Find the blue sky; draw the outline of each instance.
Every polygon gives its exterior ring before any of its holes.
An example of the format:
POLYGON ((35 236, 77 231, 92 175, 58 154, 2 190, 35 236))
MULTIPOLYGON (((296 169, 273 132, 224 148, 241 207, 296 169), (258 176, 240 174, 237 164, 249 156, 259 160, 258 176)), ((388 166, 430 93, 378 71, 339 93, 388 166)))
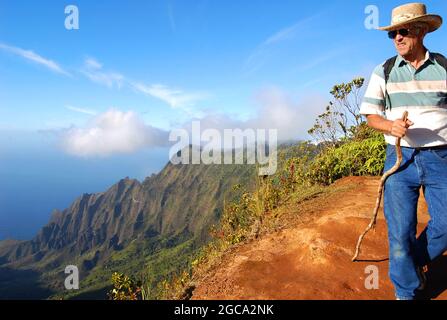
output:
MULTIPOLYGON (((398 1, 333 0, 329 1, 205 0, 123 1, 0 0, 0 182, 0 237, 28 238, 47 220, 51 209, 65 207, 78 195, 84 192, 102 191, 120 178, 128 176, 140 179, 161 169, 169 157, 163 140, 170 129, 186 126, 193 119, 201 119, 209 126, 277 126, 283 138, 303 138, 314 119, 330 98, 328 92, 334 84, 350 80, 356 76, 368 77, 374 66, 394 55, 394 48, 385 33, 364 28, 365 6, 372 4, 380 9, 380 25, 388 25, 392 8, 404 2, 398 1), (79 30, 67 30, 64 26, 66 15, 63 8, 74 3, 79 9, 79 30), (113 146, 105 146, 98 139, 112 142, 113 146), (102 135, 92 140, 99 128, 102 135), (41 191, 33 193, 37 185, 41 191), (115 136, 117 126, 120 137, 115 136)), ((440 30, 428 36, 426 45, 431 50, 447 54, 446 29, 444 25, 440 30)), ((426 1, 429 11, 443 15, 447 12, 447 1, 426 1)))
MULTIPOLYGON (((85 109, 99 113, 114 107, 123 111, 132 110, 140 114, 145 121, 156 127, 169 129, 174 121, 187 120, 191 114, 200 115, 203 110, 223 112, 246 118, 253 115, 257 107, 253 97, 265 87, 275 86, 296 97, 313 91, 324 95, 334 83, 348 80, 355 75, 368 73, 372 67, 394 53, 393 49, 384 33, 365 29, 363 23, 365 18, 364 7, 372 2, 355 0, 323 1, 238 1, 234 0, 194 1, 125 1, 121 0, 68 2, 78 5, 80 13, 80 29, 68 31, 64 27, 66 1, 53 0, 41 1, 10 1, 0 0, 0 43, 32 52, 58 64, 70 77, 51 70, 5 50, 0 53, 1 113, 0 128, 37 129, 51 129, 84 124, 88 115, 76 112, 67 108, 85 109), (132 82, 149 86, 160 85, 169 90, 181 90, 180 97, 192 96, 189 106, 172 107, 165 100, 140 92, 127 84, 93 82, 82 71, 88 58, 93 59, 102 65, 101 73, 106 77, 115 73, 132 82)), ((381 11, 380 24, 388 24, 390 9, 401 1, 375 1, 381 11)), ((440 51, 445 50, 445 30, 431 36, 428 43, 440 51)), ((441 13, 446 11, 447 5, 444 1, 429 1, 429 9, 441 13)))

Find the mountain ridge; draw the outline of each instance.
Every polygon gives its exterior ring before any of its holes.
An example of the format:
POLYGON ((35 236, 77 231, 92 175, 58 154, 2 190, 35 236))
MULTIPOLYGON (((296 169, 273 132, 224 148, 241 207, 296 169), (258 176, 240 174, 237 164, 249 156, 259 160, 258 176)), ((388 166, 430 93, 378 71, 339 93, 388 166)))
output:
POLYGON ((127 177, 117 182, 105 191, 91 194, 85 193, 78 197, 65 210, 54 210, 47 224, 31 240, 23 241, 8 240, 0 241, 0 268, 14 270, 29 269, 41 274, 40 279, 50 275, 46 282, 51 283, 57 293, 62 290, 63 266, 78 263, 81 272, 87 275, 96 268, 104 266, 113 255, 128 247, 133 242, 150 244, 146 255, 165 246, 177 245, 189 239, 196 239, 197 243, 204 243, 209 239, 208 228, 218 221, 222 210, 225 192, 238 183, 250 183, 255 173, 255 166, 239 165, 224 166, 216 165, 174 165, 169 162, 159 173, 146 178, 142 182, 127 177), (157 244, 158 239, 165 239, 163 244, 157 244))

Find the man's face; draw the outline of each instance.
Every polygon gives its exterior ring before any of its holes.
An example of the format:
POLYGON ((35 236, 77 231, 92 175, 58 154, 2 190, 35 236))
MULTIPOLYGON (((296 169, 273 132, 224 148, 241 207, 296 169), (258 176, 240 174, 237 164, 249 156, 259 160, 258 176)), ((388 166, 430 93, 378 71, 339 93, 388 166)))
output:
POLYGON ((424 30, 416 28, 415 26, 410 24, 411 25, 406 25, 398 29, 409 29, 409 34, 406 36, 402 36, 399 32, 394 39, 394 44, 398 53, 403 57, 412 55, 412 54, 423 45, 424 30))

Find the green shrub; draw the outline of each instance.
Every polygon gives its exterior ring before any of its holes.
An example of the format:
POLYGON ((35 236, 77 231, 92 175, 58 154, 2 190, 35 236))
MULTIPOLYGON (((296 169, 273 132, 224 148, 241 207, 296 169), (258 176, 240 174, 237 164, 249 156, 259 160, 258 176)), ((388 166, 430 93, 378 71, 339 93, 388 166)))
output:
POLYGON ((368 128, 362 131, 357 131, 360 138, 351 140, 337 147, 325 149, 313 162, 309 168, 308 177, 312 182, 328 185, 341 178, 348 176, 363 176, 368 175, 375 176, 380 175, 383 170, 384 165, 386 144, 382 134, 372 131, 368 128))
POLYGON ((142 298, 141 286, 141 282, 137 281, 130 277, 124 274, 116 272, 112 274, 112 283, 114 287, 109 293, 108 295, 111 300, 141 300, 142 298))

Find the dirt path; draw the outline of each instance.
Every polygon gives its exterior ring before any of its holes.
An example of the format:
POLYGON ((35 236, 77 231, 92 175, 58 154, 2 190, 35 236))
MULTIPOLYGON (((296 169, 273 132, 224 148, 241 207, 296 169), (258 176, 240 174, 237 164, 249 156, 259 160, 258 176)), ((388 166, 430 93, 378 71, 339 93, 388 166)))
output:
MULTIPOLYGON (((368 224, 375 202, 379 180, 374 178, 347 178, 338 182, 339 185, 354 183, 356 187, 341 193, 336 193, 323 203, 315 202, 317 208, 313 222, 295 226, 266 236, 241 246, 225 257, 197 286, 193 293, 192 299, 281 299, 285 300, 292 299, 394 299, 393 288, 388 276, 388 253, 386 225, 381 211, 376 231, 371 231, 365 239, 360 259, 369 261, 354 263, 351 260, 358 237, 368 224), (365 268, 372 265, 378 267, 379 277, 379 290, 366 290, 365 281, 369 274, 365 273, 365 268)), ((431 266, 428 272, 429 285, 424 294, 425 298, 447 299, 447 256, 443 256, 431 266)), ((427 209, 425 201, 421 200, 419 206, 419 233, 423 229, 428 219, 427 209)))

